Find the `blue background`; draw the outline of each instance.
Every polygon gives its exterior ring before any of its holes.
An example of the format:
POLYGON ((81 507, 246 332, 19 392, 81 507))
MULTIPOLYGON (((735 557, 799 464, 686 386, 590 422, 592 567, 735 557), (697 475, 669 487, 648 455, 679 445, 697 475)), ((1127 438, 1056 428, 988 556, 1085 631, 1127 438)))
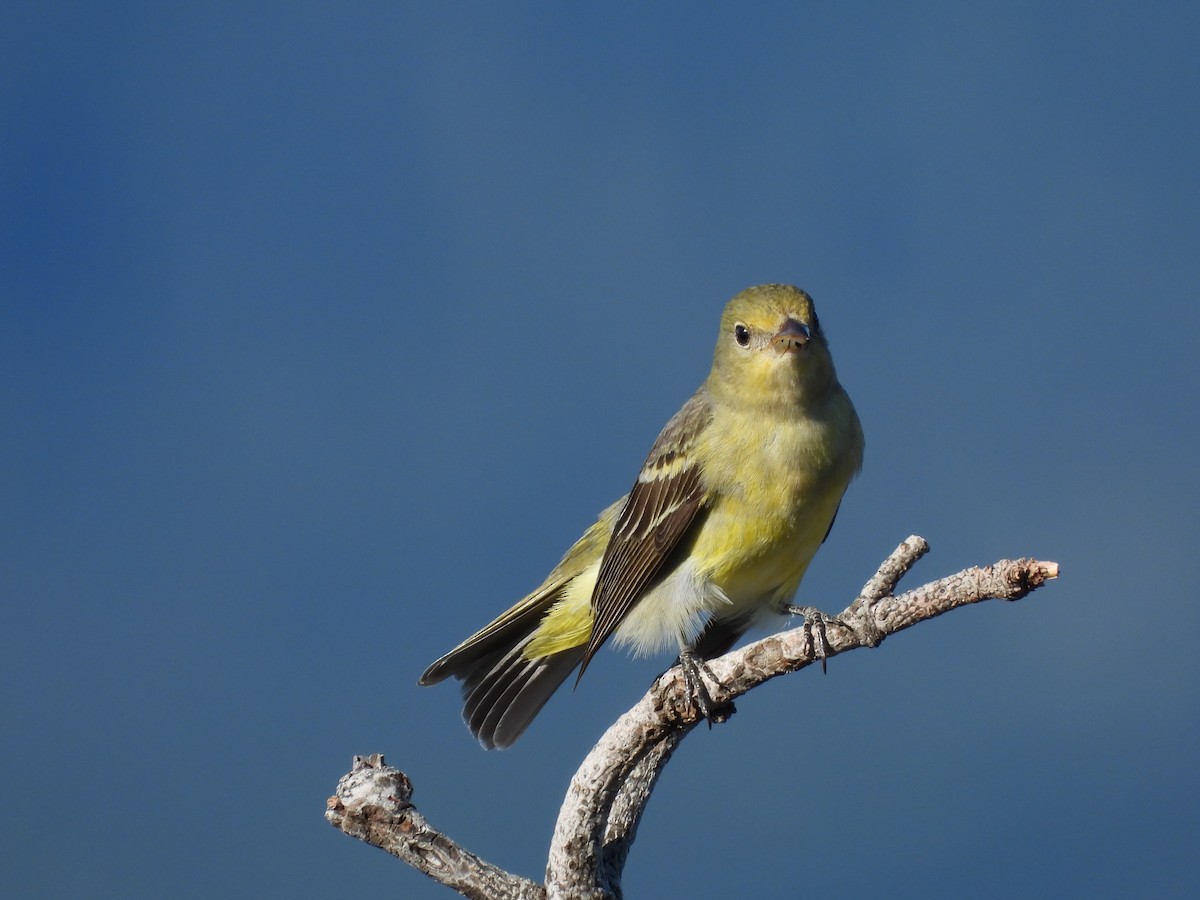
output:
POLYGON ((799 596, 838 611, 903 537, 920 532, 934 547, 908 585, 1009 556, 1058 560, 1064 577, 1024 602, 970 608, 753 693, 729 726, 693 734, 655 792, 625 876, 629 896, 1195 896, 1200 887, 1197 543, 1200 229, 1200 16, 1194 3, 1108 4, 565 5, 9 4, 0 15, 0 458, 4 511, 0 534, 0 756, 6 804, 0 844, 8 897, 452 896, 449 891, 324 823, 324 803, 355 753, 383 752, 415 781, 417 803, 435 825, 494 863, 538 879, 566 781, 595 739, 668 662, 603 653, 577 691, 557 697, 513 751, 484 754, 461 725, 455 687, 416 688, 423 667, 533 586, 598 511, 628 487, 655 433, 706 374, 722 303, 753 282, 792 281, 811 291, 868 434, 867 462, 799 596))

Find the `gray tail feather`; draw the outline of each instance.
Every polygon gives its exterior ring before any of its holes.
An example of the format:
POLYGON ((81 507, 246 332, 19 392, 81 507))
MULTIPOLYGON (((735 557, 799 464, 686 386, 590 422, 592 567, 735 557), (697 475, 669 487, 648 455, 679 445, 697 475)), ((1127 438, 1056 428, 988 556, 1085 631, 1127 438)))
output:
POLYGON ((462 690, 464 698, 463 717, 471 731, 486 749, 509 747, 517 740, 554 692, 566 679, 583 657, 585 647, 572 648, 530 661, 523 654, 522 649, 532 638, 532 632, 513 647, 501 649, 480 659, 464 679, 462 690))

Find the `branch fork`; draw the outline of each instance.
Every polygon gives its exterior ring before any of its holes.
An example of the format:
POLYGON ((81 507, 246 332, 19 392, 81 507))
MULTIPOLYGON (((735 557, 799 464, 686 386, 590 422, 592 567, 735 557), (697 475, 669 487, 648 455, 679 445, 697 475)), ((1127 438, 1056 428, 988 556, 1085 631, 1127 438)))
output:
MULTIPOLYGON (((355 757, 352 771, 343 777, 327 805, 326 819, 345 833, 385 850, 465 896, 479 900, 536 900, 564 898, 621 898, 621 875, 643 811, 658 778, 679 742, 704 718, 693 702, 678 665, 660 676, 641 699, 606 731, 572 778, 552 837, 545 885, 513 875, 477 857, 431 827, 411 803, 412 784, 404 773, 385 764, 382 756, 355 757)), ((896 584, 930 548, 923 538, 911 535, 888 556, 852 603, 838 616, 824 618, 824 626, 810 624, 761 639, 706 663, 716 681, 707 685, 714 707, 732 710, 733 700, 766 681, 860 647, 875 647, 892 634, 959 607, 991 599, 1019 600, 1058 575, 1058 564, 1023 558, 965 570, 896 596, 896 584)))

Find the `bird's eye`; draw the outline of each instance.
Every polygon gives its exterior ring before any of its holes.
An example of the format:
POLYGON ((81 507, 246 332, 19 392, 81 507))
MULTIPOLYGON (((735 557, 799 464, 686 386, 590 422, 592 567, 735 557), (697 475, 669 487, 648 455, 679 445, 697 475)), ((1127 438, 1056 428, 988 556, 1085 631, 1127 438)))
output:
POLYGON ((734 336, 736 341, 740 346, 745 347, 750 343, 750 333, 748 328, 744 324, 736 323, 734 330, 734 336))

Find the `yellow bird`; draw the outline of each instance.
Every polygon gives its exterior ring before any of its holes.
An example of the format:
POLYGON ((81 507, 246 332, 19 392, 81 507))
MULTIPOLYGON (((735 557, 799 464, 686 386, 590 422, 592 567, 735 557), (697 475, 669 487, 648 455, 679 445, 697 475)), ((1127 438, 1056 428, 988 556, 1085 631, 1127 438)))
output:
POLYGON ((609 636, 645 654, 670 647, 695 677, 699 661, 725 653, 746 630, 775 616, 796 611, 789 604, 814 554, 828 534, 848 484, 861 467, 865 439, 855 409, 840 383, 810 296, 796 287, 773 284, 747 288, 732 299, 723 311, 711 374, 659 434, 629 493, 603 511, 535 591, 428 667, 418 683, 429 686, 451 675, 463 681, 464 717, 471 731, 488 750, 514 744, 551 695, 578 665, 581 674, 609 636))

